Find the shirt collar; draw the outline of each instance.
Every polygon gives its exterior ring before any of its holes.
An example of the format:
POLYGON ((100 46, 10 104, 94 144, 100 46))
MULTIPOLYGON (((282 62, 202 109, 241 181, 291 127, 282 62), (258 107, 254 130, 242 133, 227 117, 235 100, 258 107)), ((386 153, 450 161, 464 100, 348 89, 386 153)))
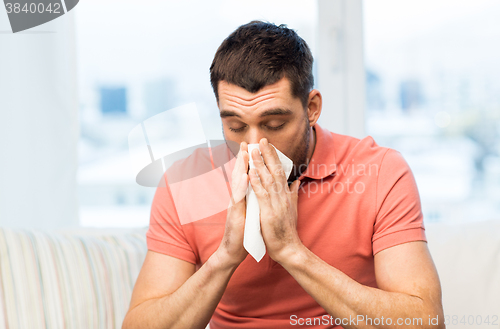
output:
POLYGON ((313 179, 323 179, 335 173, 337 165, 336 164, 335 154, 333 144, 333 135, 328 130, 321 128, 316 122, 313 127, 316 132, 316 141, 313 153, 306 170, 299 178, 301 180, 305 177, 313 179))

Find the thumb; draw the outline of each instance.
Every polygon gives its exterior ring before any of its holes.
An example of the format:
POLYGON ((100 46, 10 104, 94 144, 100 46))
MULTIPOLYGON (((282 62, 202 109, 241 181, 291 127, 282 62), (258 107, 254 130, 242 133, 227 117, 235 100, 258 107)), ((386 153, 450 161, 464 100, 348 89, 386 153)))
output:
POLYGON ((238 205, 244 204, 246 200, 246 193, 248 186, 248 176, 245 172, 241 177, 239 182, 238 182, 236 187, 231 191, 230 198, 230 207, 238 205))
POLYGON ((292 184, 290 190, 294 198, 298 198, 298 193, 300 186, 300 180, 296 179, 292 184))

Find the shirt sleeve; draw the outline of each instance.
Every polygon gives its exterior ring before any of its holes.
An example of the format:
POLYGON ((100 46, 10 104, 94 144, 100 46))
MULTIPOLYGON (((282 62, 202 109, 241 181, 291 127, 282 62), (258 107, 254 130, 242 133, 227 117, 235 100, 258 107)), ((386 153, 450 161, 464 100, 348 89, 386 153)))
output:
POLYGON ((188 242, 184 231, 180 223, 172 196, 170 190, 169 186, 166 181, 166 174, 162 178, 165 184, 159 184, 154 197, 151 210, 149 230, 146 233, 147 246, 149 250, 164 254, 196 264, 196 255, 188 242))
POLYGON ((380 166, 377 184, 376 206, 377 212, 374 227, 374 233, 372 239, 374 255, 384 249, 407 242, 414 241, 427 241, 426 238, 420 199, 415 180, 410 168, 400 153, 390 148, 385 154, 380 166))

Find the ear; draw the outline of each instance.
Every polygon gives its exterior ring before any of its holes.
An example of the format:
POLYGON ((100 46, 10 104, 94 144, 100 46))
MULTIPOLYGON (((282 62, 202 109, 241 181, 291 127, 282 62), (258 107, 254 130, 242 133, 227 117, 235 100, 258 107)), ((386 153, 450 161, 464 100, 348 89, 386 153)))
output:
POLYGON ((315 89, 313 89, 309 94, 308 104, 307 111, 307 115, 309 119, 310 124, 311 128, 317 121, 318 120, 321 113, 322 107, 322 97, 319 91, 315 89))
POLYGON ((321 109, 322 103, 321 93, 318 90, 314 89, 309 93, 309 99, 307 105, 307 116, 309 119, 309 126, 314 126, 314 125, 318 120, 321 113, 321 109))

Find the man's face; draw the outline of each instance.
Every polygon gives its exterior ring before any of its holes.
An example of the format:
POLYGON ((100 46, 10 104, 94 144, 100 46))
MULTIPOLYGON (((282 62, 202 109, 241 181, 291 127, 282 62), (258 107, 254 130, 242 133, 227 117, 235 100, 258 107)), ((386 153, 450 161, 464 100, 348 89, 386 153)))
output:
POLYGON ((300 176, 299 170, 304 173, 310 148, 310 135, 311 129, 306 110, 303 108, 301 100, 292 95, 288 78, 284 78, 273 84, 266 86, 256 93, 252 93, 238 86, 221 81, 218 88, 219 96, 219 106, 223 129, 225 139, 239 144, 244 141, 249 144, 259 143, 262 138, 267 138, 269 142, 282 152, 294 162, 294 168, 288 181, 292 181, 300 176))

